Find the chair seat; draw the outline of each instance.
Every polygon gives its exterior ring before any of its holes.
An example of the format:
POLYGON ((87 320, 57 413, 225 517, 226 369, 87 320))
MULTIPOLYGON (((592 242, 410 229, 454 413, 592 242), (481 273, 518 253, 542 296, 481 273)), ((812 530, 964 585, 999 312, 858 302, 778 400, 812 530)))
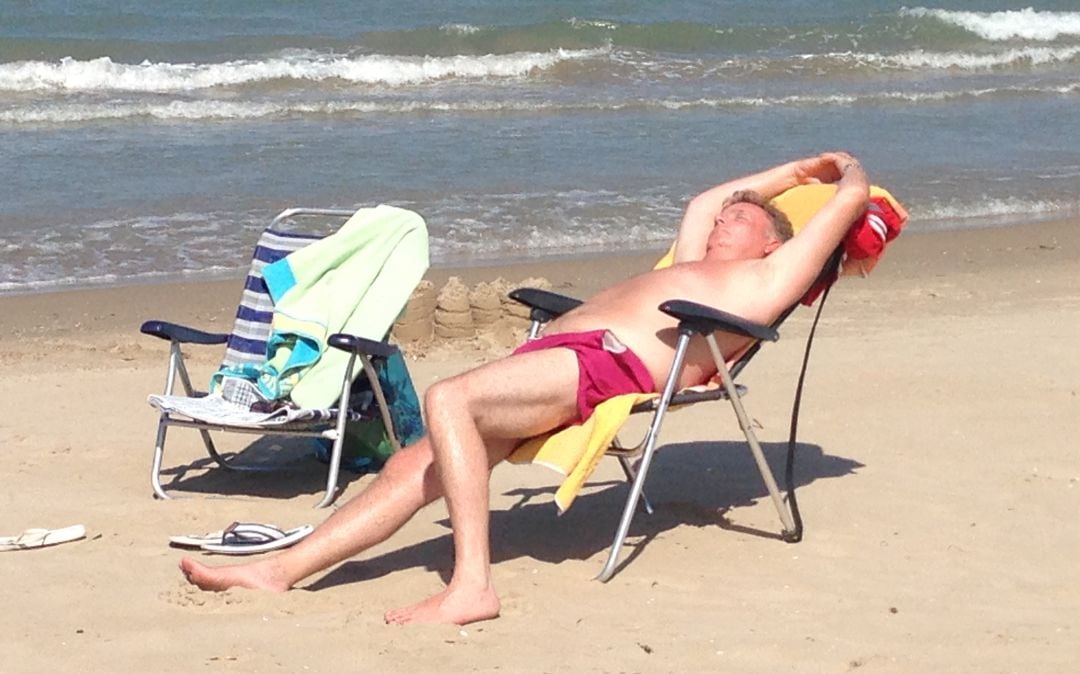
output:
MULTIPOLYGON (((178 415, 211 426, 227 428, 245 428, 267 430, 279 430, 288 429, 299 430, 334 424, 338 421, 338 408, 314 409, 283 407, 267 413, 254 412, 229 402, 219 395, 191 396, 165 395, 149 395, 148 400, 150 405, 171 416, 178 415)), ((345 410, 346 421, 358 421, 367 418, 356 410, 345 410)))
MULTIPOLYGON (((714 384, 709 385, 690 387, 674 394, 670 403, 672 407, 716 400, 729 400, 728 392, 721 386, 714 384)), ((660 397, 658 393, 656 396, 635 405, 631 408, 631 414, 655 411, 659 404, 660 397)), ((737 383, 736 388, 740 396, 744 396, 748 391, 746 386, 737 383)))

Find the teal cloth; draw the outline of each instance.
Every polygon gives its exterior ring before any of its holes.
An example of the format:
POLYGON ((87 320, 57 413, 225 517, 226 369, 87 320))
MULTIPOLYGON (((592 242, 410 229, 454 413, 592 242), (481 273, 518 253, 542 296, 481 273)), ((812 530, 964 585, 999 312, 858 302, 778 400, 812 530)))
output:
POLYGON ((327 408, 339 398, 343 374, 349 354, 335 349, 327 350, 327 339, 332 333, 343 332, 374 340, 383 339, 429 266, 428 235, 426 225, 418 213, 385 205, 358 210, 337 232, 263 268, 263 275, 275 306, 265 364, 223 369, 214 375, 212 387, 224 376, 243 376, 256 382, 263 396, 272 400, 291 398, 292 402, 304 408, 327 408))
MULTIPOLYGON (((360 410, 368 419, 347 423, 341 461, 341 466, 357 473, 377 472, 395 451, 386 431, 375 398, 367 378, 357 380, 352 388, 350 401, 361 400, 365 402, 360 410)), ((425 432, 419 399, 404 359, 399 351, 389 357, 377 370, 377 378, 386 400, 388 413, 401 446, 405 447, 421 439, 425 432)), ((316 455, 322 462, 329 462, 333 443, 328 439, 320 438, 316 441, 316 455)))

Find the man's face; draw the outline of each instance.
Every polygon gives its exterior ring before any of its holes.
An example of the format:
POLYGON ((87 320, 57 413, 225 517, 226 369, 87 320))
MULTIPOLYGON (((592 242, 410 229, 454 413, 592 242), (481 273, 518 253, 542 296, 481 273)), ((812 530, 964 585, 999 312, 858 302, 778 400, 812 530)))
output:
POLYGON ((769 216, 761 207, 745 202, 738 202, 724 207, 714 220, 714 226, 708 238, 705 258, 711 260, 739 260, 763 258, 777 248, 781 243, 776 237, 769 216))

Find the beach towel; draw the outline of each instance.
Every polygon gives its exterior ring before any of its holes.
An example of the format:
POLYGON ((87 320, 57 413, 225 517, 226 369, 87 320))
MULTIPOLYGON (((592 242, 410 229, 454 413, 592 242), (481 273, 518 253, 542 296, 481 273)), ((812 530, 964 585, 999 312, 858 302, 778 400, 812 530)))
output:
POLYGON ((531 463, 547 467, 565 476, 554 497, 560 514, 568 509, 614 440, 617 433, 628 418, 633 405, 656 396, 658 394, 626 394, 611 398, 599 404, 589 418, 581 424, 572 425, 554 433, 531 438, 520 445, 509 456, 508 461, 517 464, 531 463))
POLYGON ((339 350, 327 350, 327 337, 340 331, 374 340, 383 339, 429 265, 428 236, 424 220, 413 211, 382 205, 358 211, 334 234, 309 245, 264 268, 262 274, 275 305, 265 362, 224 367, 212 376, 211 391, 217 391, 225 377, 238 377, 253 382, 262 398, 272 401, 288 398, 296 405, 306 408, 328 408, 340 394, 341 376, 350 354, 339 350))

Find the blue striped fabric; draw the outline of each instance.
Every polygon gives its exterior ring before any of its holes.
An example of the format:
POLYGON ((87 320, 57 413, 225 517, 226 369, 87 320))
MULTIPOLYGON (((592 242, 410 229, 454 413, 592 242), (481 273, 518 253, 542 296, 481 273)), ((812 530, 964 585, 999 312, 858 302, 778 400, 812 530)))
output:
POLYGON ((266 229, 259 238, 252 257, 252 261, 238 308, 233 329, 228 340, 225 355, 221 367, 232 367, 243 364, 261 364, 266 359, 266 341, 270 334, 270 325, 273 313, 273 304, 262 276, 262 268, 323 237, 317 235, 288 233, 266 229))

